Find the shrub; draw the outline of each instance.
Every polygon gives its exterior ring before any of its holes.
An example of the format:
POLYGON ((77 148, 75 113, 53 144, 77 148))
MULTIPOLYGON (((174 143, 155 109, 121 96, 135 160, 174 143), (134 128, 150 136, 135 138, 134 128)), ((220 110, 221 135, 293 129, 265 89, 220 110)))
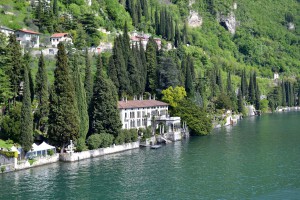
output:
POLYGON ((138 131, 135 129, 131 129, 128 131, 132 133, 130 134, 131 136, 131 142, 136 142, 138 139, 138 131))
POLYGON ((101 133, 99 134, 102 141, 102 144, 101 142, 100 147, 106 148, 107 147, 108 147, 113 144, 114 138, 114 136, 110 134, 106 133, 101 133))
POLYGON ((125 135, 123 131, 124 130, 121 130, 117 137, 115 139, 115 144, 120 145, 118 144, 123 144, 125 141, 125 135))
POLYGON ((1 167, 1 172, 4 173, 6 169, 6 167, 4 166, 1 167))
POLYGON ((34 159, 29 159, 28 161, 31 166, 36 160, 34 159))
POLYGON ((13 157, 17 158, 18 156, 18 152, 14 151, 0 151, 0 154, 4 156, 9 158, 12 157, 13 157))
POLYGON ((79 152, 87 150, 87 145, 86 147, 85 139, 81 138, 80 138, 77 140, 76 151, 79 152))
POLYGON ((54 155, 54 151, 55 150, 51 149, 47 151, 47 154, 50 156, 54 155))
POLYGON ((131 131, 127 130, 123 130, 125 135, 125 143, 130 143, 131 141, 131 131))
POLYGON ((90 136, 89 137, 87 141, 88 148, 90 149, 90 150, 99 148, 102 142, 102 136, 101 138, 100 134, 94 134, 90 136))

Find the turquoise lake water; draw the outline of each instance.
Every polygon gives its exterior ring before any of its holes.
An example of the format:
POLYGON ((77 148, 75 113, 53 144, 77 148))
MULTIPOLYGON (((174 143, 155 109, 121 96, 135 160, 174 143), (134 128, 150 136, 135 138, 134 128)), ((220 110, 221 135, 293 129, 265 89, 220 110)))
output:
POLYGON ((187 140, 166 145, 156 150, 146 148, 133 150, 121 153, 82 161, 74 163, 58 163, 12 173, 0 174, 0 199, 6 200, 15 199, 154 199, 267 199, 300 199, 300 112, 290 112, 278 114, 268 114, 263 116, 244 119, 235 126, 214 130, 211 135, 204 137, 193 137, 187 140))

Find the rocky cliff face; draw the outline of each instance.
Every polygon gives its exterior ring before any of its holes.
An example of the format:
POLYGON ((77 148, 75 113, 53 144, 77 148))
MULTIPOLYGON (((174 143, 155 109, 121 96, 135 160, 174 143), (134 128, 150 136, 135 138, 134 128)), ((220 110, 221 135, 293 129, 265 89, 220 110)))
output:
POLYGON ((203 20, 199 13, 193 10, 192 11, 192 7, 195 2, 195 0, 189 0, 189 4, 190 12, 188 19, 187 18, 188 24, 189 26, 194 28, 199 27, 202 25, 203 21, 203 20))
POLYGON ((198 12, 192 11, 190 11, 190 14, 188 18, 188 25, 191 27, 200 27, 202 25, 203 21, 202 17, 200 16, 198 12))
POLYGON ((222 26, 228 30, 231 34, 235 34, 237 25, 237 23, 235 15, 233 12, 230 12, 229 15, 225 16, 224 15, 220 16, 219 21, 222 26))

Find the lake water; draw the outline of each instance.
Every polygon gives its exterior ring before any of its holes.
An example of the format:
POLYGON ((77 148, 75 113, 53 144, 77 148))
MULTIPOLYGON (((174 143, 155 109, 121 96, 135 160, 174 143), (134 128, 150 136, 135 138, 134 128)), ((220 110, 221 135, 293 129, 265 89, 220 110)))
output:
POLYGON ((235 126, 214 130, 211 135, 204 137, 193 137, 188 140, 167 145, 155 150, 144 148, 73 163, 58 163, 12 173, 0 174, 0 199, 6 200, 15 199, 122 199, 250 199, 300 199, 300 112, 290 112, 278 114, 269 114, 259 117, 248 118, 241 121, 235 126))

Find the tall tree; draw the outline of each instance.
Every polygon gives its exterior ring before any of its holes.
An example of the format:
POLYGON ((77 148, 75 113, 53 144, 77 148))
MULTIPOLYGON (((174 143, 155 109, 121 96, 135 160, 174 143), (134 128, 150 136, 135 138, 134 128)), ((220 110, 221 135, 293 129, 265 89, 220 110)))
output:
POLYGON ((238 111, 239 113, 243 113, 244 110, 243 99, 242 93, 240 89, 239 88, 238 95, 238 111))
POLYGON ((232 84, 231 78, 231 74, 230 70, 227 74, 227 94, 230 95, 233 93, 232 84))
POLYGON ((76 141, 79 135, 79 120, 76 101, 75 92, 74 86, 72 81, 67 58, 64 45, 61 43, 58 44, 58 49, 56 67, 54 74, 55 79, 54 82, 53 89, 50 96, 50 101, 49 124, 49 129, 48 134, 50 142, 60 148, 62 152, 70 140, 76 141))
POLYGON ((77 102, 77 105, 79 116, 80 121, 79 126, 79 138, 81 138, 85 141, 86 137, 89 127, 89 122, 88 109, 86 97, 86 93, 84 87, 81 76, 80 71, 77 60, 78 55, 75 54, 74 56, 73 63, 73 78, 75 89, 75 94, 77 102))
POLYGON ((286 101, 287 97, 285 87, 285 83, 283 80, 281 84, 282 98, 282 106, 286 106, 287 100, 286 101))
POLYGON ((102 63, 101 58, 102 57, 98 56, 97 61, 97 70, 95 79, 94 84, 93 96, 92 101, 92 113, 90 121, 91 124, 90 129, 90 134, 105 132, 117 136, 120 131, 122 125, 120 119, 119 113, 117 105, 118 99, 116 89, 113 83, 109 79, 105 79, 102 70, 102 63))
POLYGON ((175 32, 174 45, 177 49, 178 48, 180 44, 180 34, 178 26, 178 23, 176 23, 175 26, 175 32))
POLYGON ((93 92, 93 79, 92 75, 90 59, 89 54, 87 48, 85 51, 85 75, 84 86, 86 93, 86 98, 87 104, 89 107, 93 92))
POLYGON ((156 58, 157 50, 157 45, 151 36, 147 44, 146 52, 147 68, 147 69, 146 90, 149 92, 155 92, 155 90, 157 87, 157 56, 156 58))
POLYGON ((34 85, 31 71, 30 67, 31 59, 29 52, 26 52, 24 55, 24 61, 25 67, 27 67, 28 74, 29 78, 30 89, 31 97, 31 102, 33 102, 34 96, 34 85))
POLYGON ((36 111, 34 115, 36 125, 36 129, 37 129, 44 132, 46 129, 48 119, 49 109, 49 100, 48 83, 46 67, 45 65, 43 53, 41 53, 38 64, 38 73, 37 71, 35 82, 36 80, 36 89, 35 87, 36 97, 38 102, 38 106, 36 111))
POLYGON ((27 152, 31 149, 33 141, 33 121, 31 113, 31 107, 30 88, 28 70, 27 71, 28 66, 24 66, 24 80, 23 97, 21 111, 21 121, 20 128, 21 134, 20 132, 21 138, 21 144, 24 151, 27 152))
POLYGON ((9 77, 11 84, 14 100, 18 96, 23 72, 21 47, 20 46, 16 39, 16 36, 12 34, 9 38, 9 42, 7 47, 8 53, 8 68, 7 73, 9 77))
POLYGON ((255 100, 255 88, 254 84, 253 77, 252 73, 250 73, 249 83, 248 94, 248 101, 252 104, 254 104, 255 100))
POLYGON ((241 90, 243 98, 245 98, 248 94, 248 87, 246 75, 246 70, 244 69, 242 73, 241 80, 241 90))

